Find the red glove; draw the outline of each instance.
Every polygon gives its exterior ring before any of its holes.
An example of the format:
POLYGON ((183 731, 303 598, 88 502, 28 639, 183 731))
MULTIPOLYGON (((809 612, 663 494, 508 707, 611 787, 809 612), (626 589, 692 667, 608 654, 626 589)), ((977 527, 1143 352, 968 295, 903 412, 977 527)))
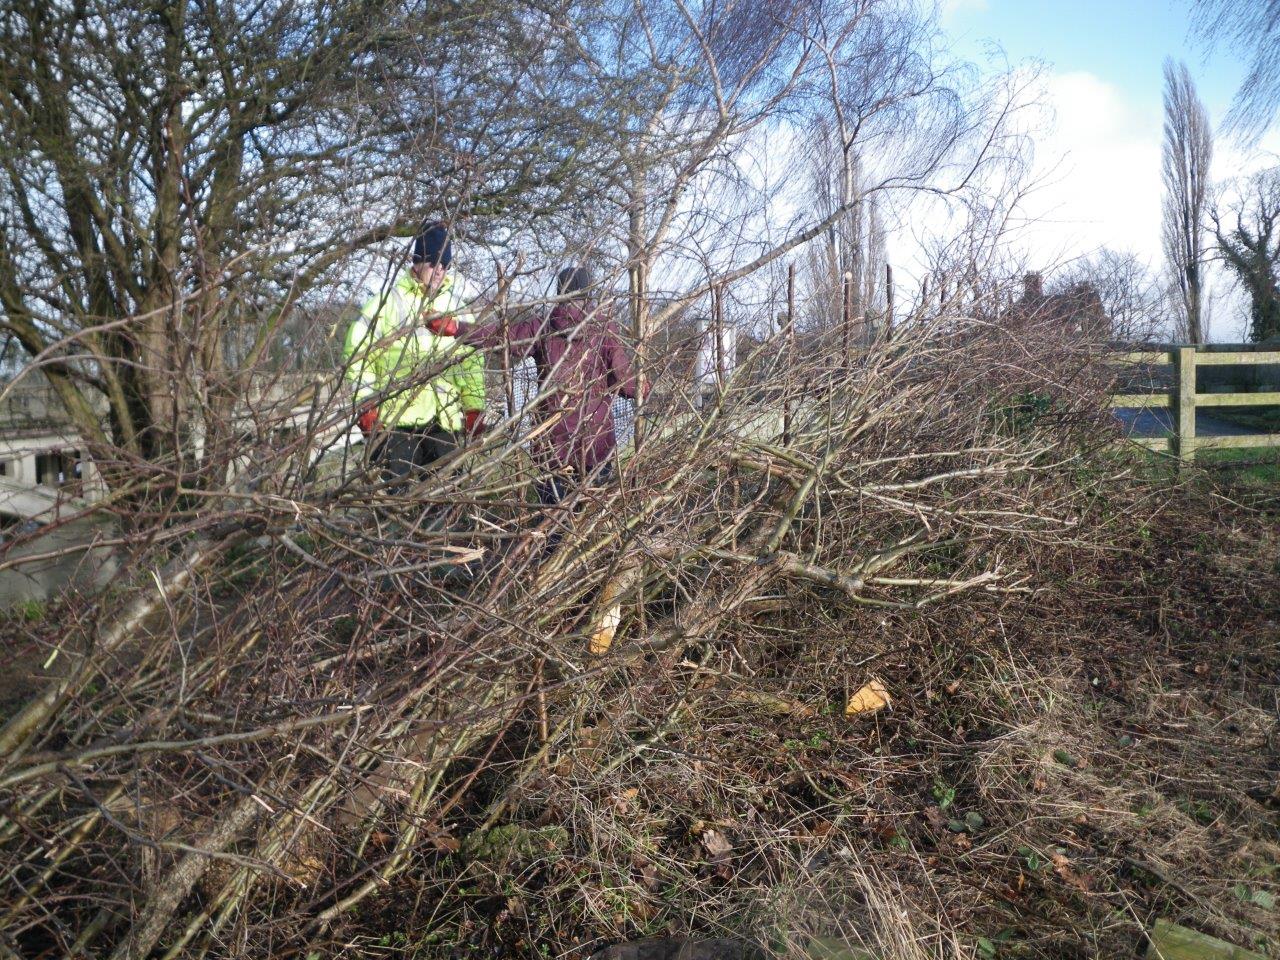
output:
POLYGON ((363 434, 367 439, 378 427, 379 423, 379 412, 378 407, 371 403, 362 408, 356 420, 356 424, 363 434))
POLYGON ((457 319, 450 315, 437 315, 431 317, 427 322, 427 328, 436 335, 447 337, 457 337, 459 325, 457 319))
POLYGON ((484 413, 482 410, 466 410, 464 413, 464 430, 467 436, 473 437, 477 437, 485 432, 484 413))

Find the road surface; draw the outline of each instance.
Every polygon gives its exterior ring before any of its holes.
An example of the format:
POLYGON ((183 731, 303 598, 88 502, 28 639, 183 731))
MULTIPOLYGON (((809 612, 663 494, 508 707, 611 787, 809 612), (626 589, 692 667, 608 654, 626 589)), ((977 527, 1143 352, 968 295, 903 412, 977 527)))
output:
MULTIPOLYGON (((1118 408, 1113 411, 1118 420, 1125 426, 1127 435, 1141 437, 1155 437, 1173 434, 1172 418, 1173 412, 1167 409, 1151 408, 1118 408)), ((1247 435, 1258 431, 1221 419, 1209 410, 1196 410, 1196 433, 1198 437, 1247 435)))

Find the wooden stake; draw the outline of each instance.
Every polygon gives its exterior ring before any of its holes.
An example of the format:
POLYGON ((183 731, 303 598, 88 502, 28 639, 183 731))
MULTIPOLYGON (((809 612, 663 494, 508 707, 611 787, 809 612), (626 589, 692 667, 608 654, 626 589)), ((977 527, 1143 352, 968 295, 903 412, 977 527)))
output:
POLYGON ((794 361, 795 321, 795 266, 793 261, 788 267, 787 288, 786 350, 787 354, 785 363, 783 443, 784 447, 789 445, 791 436, 791 405, 792 373, 794 361))
POLYGON ((1177 352, 1179 381, 1176 432, 1178 457, 1185 465, 1194 462, 1196 442, 1196 346, 1178 348, 1177 352))

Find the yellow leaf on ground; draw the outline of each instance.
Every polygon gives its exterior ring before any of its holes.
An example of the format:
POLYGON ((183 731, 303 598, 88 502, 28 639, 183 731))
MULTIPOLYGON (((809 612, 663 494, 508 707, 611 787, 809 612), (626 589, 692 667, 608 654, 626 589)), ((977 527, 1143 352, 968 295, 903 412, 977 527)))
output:
POLYGON ((891 707, 891 699, 886 688, 879 679, 873 678, 849 698, 845 710, 846 717, 867 713, 873 713, 885 708, 891 707))

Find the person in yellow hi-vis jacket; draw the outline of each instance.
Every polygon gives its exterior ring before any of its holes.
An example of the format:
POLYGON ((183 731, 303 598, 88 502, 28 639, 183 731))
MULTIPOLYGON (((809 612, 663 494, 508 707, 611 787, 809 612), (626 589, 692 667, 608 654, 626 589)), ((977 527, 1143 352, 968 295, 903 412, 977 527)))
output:
POLYGON ((345 347, 345 375, 354 387, 359 413, 357 424, 373 447, 372 459, 382 466, 385 479, 402 478, 454 451, 462 434, 477 435, 484 430, 484 363, 482 354, 450 337, 440 337, 427 326, 433 318, 445 316, 469 321, 470 294, 463 279, 451 270, 451 242, 447 228, 441 223, 425 224, 413 241, 411 267, 399 276, 392 287, 371 297, 348 331, 345 347))

